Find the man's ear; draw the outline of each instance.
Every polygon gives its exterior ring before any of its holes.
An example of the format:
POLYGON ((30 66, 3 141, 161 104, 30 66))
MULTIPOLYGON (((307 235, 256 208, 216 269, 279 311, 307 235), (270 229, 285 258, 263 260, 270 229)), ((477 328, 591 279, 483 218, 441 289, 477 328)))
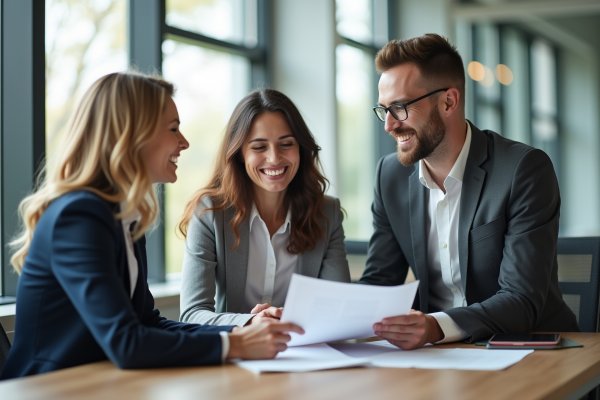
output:
POLYGON ((449 88, 443 95, 443 107, 442 111, 445 116, 449 116, 455 112, 458 109, 460 101, 460 93, 458 89, 454 88, 449 88))

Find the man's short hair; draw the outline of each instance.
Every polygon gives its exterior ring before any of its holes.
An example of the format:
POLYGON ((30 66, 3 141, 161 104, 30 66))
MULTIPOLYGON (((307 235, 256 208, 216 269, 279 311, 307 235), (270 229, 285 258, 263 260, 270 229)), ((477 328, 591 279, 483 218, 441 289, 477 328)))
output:
POLYGON ((412 63, 416 65, 428 90, 454 87, 458 89, 461 97, 460 104, 464 107, 465 83, 465 74, 462 59, 455 46, 450 43, 447 39, 437 34, 424 34, 426 35, 404 40, 393 40, 387 43, 376 55, 375 65, 378 72, 383 73, 392 68, 405 63, 412 63))

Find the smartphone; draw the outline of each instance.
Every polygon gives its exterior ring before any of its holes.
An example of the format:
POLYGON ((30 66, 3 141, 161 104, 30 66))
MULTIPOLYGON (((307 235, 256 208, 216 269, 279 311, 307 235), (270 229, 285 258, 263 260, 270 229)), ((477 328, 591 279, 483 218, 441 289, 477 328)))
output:
POLYGON ((488 342, 490 346, 556 346, 561 341, 561 334, 495 334, 488 342))

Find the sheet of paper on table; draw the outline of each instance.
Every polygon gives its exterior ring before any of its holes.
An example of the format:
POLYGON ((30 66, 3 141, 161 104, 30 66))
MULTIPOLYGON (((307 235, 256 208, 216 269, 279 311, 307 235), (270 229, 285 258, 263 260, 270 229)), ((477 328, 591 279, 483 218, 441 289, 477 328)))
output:
POLYGON ((534 350, 497 350, 456 348, 452 349, 443 349, 432 347, 425 347, 417 350, 403 351, 385 341, 355 344, 344 344, 330 345, 334 348, 351 357, 370 360, 373 366, 381 367, 402 368, 445 369, 474 370, 502 370, 520 361, 534 350))
POLYGON ((241 367, 257 374, 265 372, 303 372, 328 369, 342 368, 366 365, 369 364, 369 360, 364 358, 348 356, 332 348, 325 344, 316 344, 304 346, 287 348, 287 350, 278 354, 274 360, 263 360, 235 361, 236 364, 241 367))
POLYGON ((281 320, 283 322, 293 322, 304 329, 305 335, 291 334, 292 338, 287 346, 295 346, 341 340, 370 337, 374 335, 372 325, 386 317, 408 314, 412 306, 418 286, 418 281, 398 286, 379 286, 363 285, 335 282, 293 274, 288 291, 281 320))

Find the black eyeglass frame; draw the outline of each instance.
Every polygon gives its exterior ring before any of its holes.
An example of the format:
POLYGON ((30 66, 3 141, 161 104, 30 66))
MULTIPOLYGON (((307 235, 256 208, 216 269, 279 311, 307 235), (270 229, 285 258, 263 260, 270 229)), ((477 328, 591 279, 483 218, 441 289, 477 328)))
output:
POLYGON ((438 89, 406 103, 394 103, 387 107, 381 106, 377 106, 373 107, 373 111, 374 111, 378 119, 385 123, 385 117, 382 119, 377 112, 378 109, 382 109, 391 114, 396 120, 401 121, 408 119, 408 111, 407 107, 410 105, 415 103, 436 93, 449 90, 451 88, 446 88, 442 89, 438 89), (402 106, 406 113, 406 118, 400 120, 395 113, 390 108, 394 106, 402 106))

